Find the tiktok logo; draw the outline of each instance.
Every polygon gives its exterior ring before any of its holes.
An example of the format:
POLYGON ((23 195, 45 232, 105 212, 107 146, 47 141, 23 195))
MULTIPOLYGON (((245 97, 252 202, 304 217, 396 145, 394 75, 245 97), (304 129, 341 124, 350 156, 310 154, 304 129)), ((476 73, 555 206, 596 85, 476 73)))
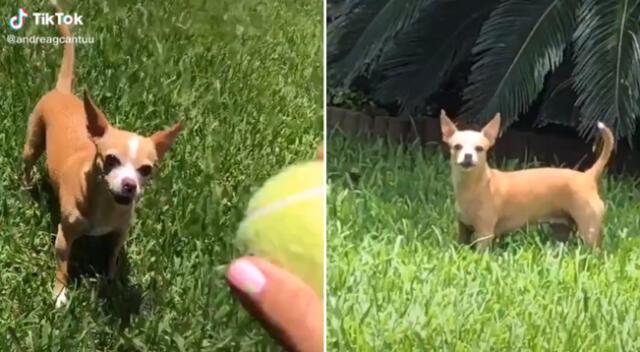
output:
POLYGON ((23 8, 19 8, 18 11, 18 15, 10 18, 9 21, 9 25, 13 30, 17 30, 21 29, 24 25, 25 21, 25 18, 29 16, 29 13, 25 10, 23 8))

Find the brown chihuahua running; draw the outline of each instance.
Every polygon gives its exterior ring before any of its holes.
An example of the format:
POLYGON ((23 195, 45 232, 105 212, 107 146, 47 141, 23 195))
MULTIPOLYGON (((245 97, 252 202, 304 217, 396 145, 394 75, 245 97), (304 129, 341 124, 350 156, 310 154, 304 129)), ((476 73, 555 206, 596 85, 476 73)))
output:
POLYGON ((603 138, 603 146, 600 156, 592 167, 584 172, 563 168, 537 168, 508 172, 492 169, 487 162, 486 152, 494 145, 500 129, 500 113, 496 115, 480 132, 469 130, 458 130, 443 110, 441 116, 441 127, 444 140, 450 148, 452 177, 455 194, 455 205, 459 231, 459 242, 466 244, 476 244, 482 250, 490 246, 495 236, 522 227, 528 223, 543 222, 563 223, 577 226, 578 234, 585 242, 596 248, 602 247, 602 224, 606 206, 599 195, 597 183, 610 156, 614 145, 614 137, 610 130, 602 123, 597 124, 603 138))
POLYGON ((111 125, 102 111, 98 109, 85 91, 84 102, 72 93, 74 49, 69 28, 64 24, 60 24, 61 35, 66 38, 62 63, 56 87, 39 100, 29 118, 26 140, 23 151, 25 183, 29 186, 31 182, 31 169, 46 149, 48 169, 51 183, 59 198, 61 210, 61 218, 55 243, 55 254, 57 261, 54 291, 57 308, 67 303, 68 263, 73 242, 82 235, 99 236, 116 232, 117 238, 109 264, 108 273, 111 278, 116 274, 118 257, 134 217, 135 202, 152 173, 156 163, 168 150, 181 129, 180 122, 167 130, 157 132, 149 137, 118 129, 111 125))

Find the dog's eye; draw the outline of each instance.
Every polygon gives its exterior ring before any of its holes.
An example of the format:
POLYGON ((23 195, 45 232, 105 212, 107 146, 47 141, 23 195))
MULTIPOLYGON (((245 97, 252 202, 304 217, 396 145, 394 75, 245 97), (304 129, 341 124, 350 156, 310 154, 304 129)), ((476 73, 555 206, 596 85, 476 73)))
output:
POLYGON ((152 170, 152 166, 150 165, 144 165, 138 168, 138 170, 141 176, 146 177, 147 177, 151 174, 152 170))
POLYGON ((458 151, 462 149, 462 145, 461 144, 457 144, 453 146, 454 151, 455 150, 458 151))
POLYGON ((479 153, 484 151, 484 148, 481 146, 476 146, 475 148, 476 152, 478 152, 479 153))
POLYGON ((111 170, 116 167, 120 165, 120 161, 116 156, 112 154, 109 154, 105 156, 104 163, 104 171, 108 173, 111 170))

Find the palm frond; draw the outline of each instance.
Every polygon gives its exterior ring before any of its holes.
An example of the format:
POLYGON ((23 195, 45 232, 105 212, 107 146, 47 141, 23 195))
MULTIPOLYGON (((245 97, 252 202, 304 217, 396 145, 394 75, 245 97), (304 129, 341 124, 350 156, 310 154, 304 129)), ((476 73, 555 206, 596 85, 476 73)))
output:
POLYGON ((572 59, 572 52, 565 53, 563 61, 554 71, 545 84, 543 91, 544 93, 538 116, 535 122, 535 127, 540 127, 550 123, 558 124, 578 129, 580 118, 580 110, 575 104, 577 96, 573 88, 573 73, 575 65, 572 59))
POLYGON ((616 131, 616 137, 629 137, 634 133, 637 120, 640 116, 640 46, 637 42, 640 38, 640 0, 585 0, 578 15, 578 27, 575 34, 575 56, 576 66, 574 74, 574 87, 578 95, 577 103, 580 107, 582 114, 580 132, 589 136, 595 129, 596 121, 603 121, 616 131))
POLYGON ((469 85, 464 92, 465 104, 461 117, 466 120, 484 122, 498 111, 503 115, 503 125, 507 126, 514 121, 520 113, 526 112, 531 102, 535 100, 543 87, 545 76, 559 65, 563 58, 563 53, 570 40, 575 27, 575 12, 578 5, 576 0, 507 0, 497 8, 483 26, 478 41, 472 52, 478 57, 472 68, 469 85))
POLYGON ((368 73, 393 37, 404 29, 414 18, 419 8, 425 4, 435 0, 355 0, 348 3, 349 8, 342 10, 345 15, 335 20, 328 29, 328 62, 331 68, 331 75, 340 79, 343 85, 349 85, 356 76, 368 73))
POLYGON ((377 69, 382 77, 380 85, 376 88, 374 94, 379 100, 387 102, 394 101, 400 103, 402 112, 412 114, 423 109, 426 99, 437 90, 450 74, 451 69, 468 57, 475 42, 482 24, 500 0, 469 1, 451 0, 442 0, 433 2, 421 8, 413 22, 400 34, 395 38, 392 45, 381 58, 377 69))
POLYGON ((352 7, 353 0, 345 0, 341 1, 326 1, 327 15, 327 22, 330 23, 339 18, 344 16, 348 14, 352 7))

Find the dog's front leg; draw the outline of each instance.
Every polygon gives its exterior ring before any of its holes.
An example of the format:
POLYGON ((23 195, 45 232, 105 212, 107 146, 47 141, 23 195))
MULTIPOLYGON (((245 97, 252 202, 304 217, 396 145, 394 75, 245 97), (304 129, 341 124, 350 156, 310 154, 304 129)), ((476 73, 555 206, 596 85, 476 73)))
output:
POLYGON ((471 241, 473 232, 473 228, 465 224, 459 220, 458 221, 458 243, 466 245, 471 244, 471 241))
POLYGON ((108 275, 108 279, 115 279, 118 267, 118 260, 120 256, 122 248, 128 237, 128 230, 122 230, 117 232, 112 253, 109 260, 108 275))
POLYGON ((55 242, 55 253, 57 265, 55 276, 54 291, 54 296, 56 300, 56 308, 63 306, 67 303, 67 288, 69 281, 68 264, 72 247, 74 241, 79 235, 72 226, 60 223, 58 229, 58 231, 55 242))
POLYGON ((487 218, 480 224, 476 226, 475 230, 475 237, 472 243, 476 245, 479 250, 486 250, 490 248, 496 235, 495 230, 496 221, 493 219, 489 219, 487 218))

